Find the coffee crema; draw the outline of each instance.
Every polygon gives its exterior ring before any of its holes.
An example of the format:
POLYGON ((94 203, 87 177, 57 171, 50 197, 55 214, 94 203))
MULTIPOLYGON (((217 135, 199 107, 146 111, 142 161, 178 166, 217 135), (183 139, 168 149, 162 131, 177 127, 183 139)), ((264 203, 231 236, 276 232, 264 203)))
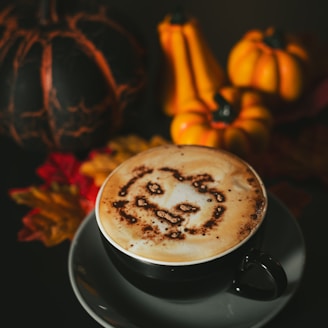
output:
POLYGON ((267 207, 267 197, 263 182, 251 166, 233 154, 218 149, 192 145, 163 145, 142 152, 128 159, 111 172, 100 189, 96 204, 96 215, 99 227, 102 233, 113 246, 133 257, 154 263, 164 264, 199 263, 225 255, 248 240, 262 223, 267 207))

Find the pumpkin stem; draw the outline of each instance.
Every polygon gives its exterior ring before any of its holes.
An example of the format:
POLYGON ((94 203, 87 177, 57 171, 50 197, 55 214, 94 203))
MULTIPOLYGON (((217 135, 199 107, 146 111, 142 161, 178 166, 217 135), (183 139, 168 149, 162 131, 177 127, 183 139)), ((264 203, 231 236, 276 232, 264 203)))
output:
POLYGON ((185 12, 180 5, 177 5, 175 9, 171 14, 170 24, 175 25, 181 25, 185 24, 188 20, 188 18, 185 12))
POLYGON ((221 95, 221 94, 217 93, 214 95, 214 99, 218 105, 218 107, 213 113, 213 121, 218 122, 223 122, 229 124, 233 122, 236 118, 237 114, 235 110, 231 104, 221 95))
POLYGON ((264 37, 263 42, 270 47, 276 49, 284 49, 285 47, 285 40, 284 33, 279 29, 273 29, 270 33, 270 34, 264 37))
POLYGON ((39 16, 41 25, 46 25, 50 23, 53 23, 58 22, 58 17, 56 9, 56 0, 40 0, 39 5, 39 16))

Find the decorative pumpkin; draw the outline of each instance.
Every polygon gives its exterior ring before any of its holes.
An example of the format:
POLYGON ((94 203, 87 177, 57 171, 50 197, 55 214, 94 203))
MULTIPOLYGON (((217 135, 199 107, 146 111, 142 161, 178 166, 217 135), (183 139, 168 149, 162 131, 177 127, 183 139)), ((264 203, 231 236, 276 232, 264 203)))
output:
POLYGON ((58 0, 28 1, 21 0, 4 5, 0 12, 0 110, 0 132, 11 137, 24 148, 32 150, 84 151, 103 143, 122 126, 125 109, 135 101, 136 97, 143 87, 145 78, 144 61, 144 49, 139 40, 127 27, 116 18, 116 14, 106 6, 92 2, 58 0))
POLYGON ((306 48, 301 41, 295 36, 287 33, 283 33, 277 29, 271 27, 264 31, 256 30, 252 30, 246 33, 243 37, 231 50, 228 56, 227 67, 229 77, 233 85, 244 87, 253 87, 268 94, 277 96, 281 99, 288 102, 297 100, 302 94, 306 86, 309 72, 310 62, 310 56, 306 48))
POLYGON ((225 81, 225 74, 223 69, 214 56, 205 40, 198 22, 194 17, 190 17, 178 9, 176 11, 165 16, 158 26, 159 40, 163 55, 163 68, 162 103, 164 113, 170 116, 174 115, 188 108, 196 106, 203 101, 208 102, 212 97, 213 93, 221 87, 225 81))
POLYGON ((271 113, 262 102, 262 98, 258 92, 254 90, 248 90, 232 86, 226 86, 216 93, 210 107, 200 107, 190 111, 186 111, 175 115, 171 123, 170 131, 172 139, 175 144, 195 144, 221 148, 235 153, 246 158, 250 153, 260 153, 267 147, 270 137, 270 132, 273 121, 271 113))

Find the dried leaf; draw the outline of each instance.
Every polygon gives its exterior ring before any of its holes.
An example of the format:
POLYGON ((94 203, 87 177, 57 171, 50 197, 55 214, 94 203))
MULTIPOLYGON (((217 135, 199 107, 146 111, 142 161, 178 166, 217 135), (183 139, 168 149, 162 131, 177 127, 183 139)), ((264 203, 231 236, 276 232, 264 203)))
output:
POLYGON ((79 192, 76 186, 59 185, 58 183, 54 183, 49 187, 31 187, 24 189, 10 191, 10 195, 18 204, 22 204, 33 208, 22 220, 24 225, 18 234, 18 241, 26 241, 39 240, 46 246, 54 246, 66 240, 71 240, 77 228, 85 216, 85 211, 81 205, 79 192))
POLYGON ((83 162, 80 168, 80 173, 86 176, 92 177, 95 185, 99 187, 111 171, 124 161, 134 155, 149 148, 169 143, 168 141, 157 135, 154 136, 148 141, 136 135, 130 135, 126 136, 120 136, 108 142, 107 147, 91 152, 89 156, 89 159, 83 162))
POLYGON ((22 219, 23 225, 22 229, 18 233, 18 241, 29 241, 38 240, 42 242, 47 246, 53 246, 65 240, 71 240, 77 228, 85 216, 93 209, 97 193, 99 189, 93 182, 92 178, 82 175, 79 170, 81 164, 71 153, 50 153, 44 164, 37 168, 36 173, 44 180, 44 184, 40 186, 33 186, 22 189, 13 189, 9 191, 9 195, 19 204, 25 205, 33 209, 22 219))
POLYGON ((96 196, 99 189, 94 183, 92 178, 83 175, 80 171, 81 162, 71 153, 62 153, 54 152, 50 153, 44 164, 37 168, 36 172, 45 182, 46 187, 54 183, 54 182, 65 185, 72 185, 78 188, 81 204, 87 214, 92 208, 93 209, 96 196))
POLYGON ((50 184, 54 182, 61 184, 75 184, 78 179, 80 163, 74 155, 69 153, 64 153, 54 152, 49 154, 45 162, 41 166, 36 169, 36 173, 44 180, 46 184, 50 184))

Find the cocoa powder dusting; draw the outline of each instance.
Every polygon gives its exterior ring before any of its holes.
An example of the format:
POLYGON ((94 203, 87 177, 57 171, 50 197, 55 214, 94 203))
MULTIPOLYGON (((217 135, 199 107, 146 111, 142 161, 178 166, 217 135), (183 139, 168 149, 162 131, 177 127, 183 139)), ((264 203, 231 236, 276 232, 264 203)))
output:
POLYGON ((119 196, 126 196, 128 193, 129 188, 133 185, 136 181, 144 176, 153 172, 153 169, 148 168, 144 166, 140 166, 135 169, 134 172, 136 172, 136 176, 135 176, 128 181, 119 191, 119 196))
MULTIPOLYGON (((186 202, 177 204, 171 209, 161 208, 157 203, 153 203, 147 198, 147 194, 154 196, 158 196, 165 195, 165 189, 159 183, 151 181, 146 182, 143 195, 137 196, 135 198, 134 206, 146 211, 152 211, 147 215, 155 217, 151 225, 147 225, 140 229, 147 235, 147 238, 153 237, 158 238, 180 239, 185 238, 185 234, 196 235, 196 234, 205 235, 223 220, 223 215, 226 210, 224 204, 226 201, 226 197, 223 191, 212 187, 208 187, 207 183, 215 181, 212 176, 206 173, 201 174, 184 176, 179 170, 169 167, 162 167, 157 170, 171 173, 173 178, 181 182, 189 183, 197 192, 208 195, 207 202, 215 202, 221 205, 213 208, 212 216, 201 225, 192 227, 185 228, 183 233, 177 229, 189 216, 201 210, 200 206, 186 202), (165 235, 158 227, 159 223, 167 225, 165 235)), ((129 189, 137 180, 154 171, 155 170, 144 166, 140 166, 133 171, 137 174, 132 178, 120 189, 119 196, 124 197, 128 195, 129 189)), ((138 222, 138 218, 129 214, 129 201, 125 200, 117 200, 112 205, 119 210, 119 215, 129 224, 138 222)), ((264 203, 261 197, 255 202, 254 209, 254 213, 250 216, 253 221, 257 220, 263 209, 264 203)), ((240 235, 243 236, 250 233, 253 227, 249 222, 240 229, 240 235)), ((249 184, 253 184, 257 181, 253 177, 247 179, 249 184)), ((231 192, 231 189, 227 191, 231 192)))
POLYGON ((120 209, 119 213, 122 219, 123 219, 127 222, 131 224, 135 224, 138 221, 137 218, 132 215, 131 215, 127 213, 122 209, 120 209))

